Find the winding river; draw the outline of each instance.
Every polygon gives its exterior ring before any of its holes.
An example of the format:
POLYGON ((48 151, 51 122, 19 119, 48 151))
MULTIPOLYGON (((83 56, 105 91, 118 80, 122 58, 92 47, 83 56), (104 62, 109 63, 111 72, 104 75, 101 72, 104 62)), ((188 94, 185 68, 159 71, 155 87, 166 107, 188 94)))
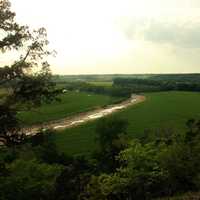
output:
POLYGON ((137 95, 133 94, 130 98, 118 104, 110 105, 105 108, 102 108, 87 112, 78 114, 74 116, 69 117, 54 121, 52 121, 45 123, 33 126, 26 128, 23 129, 23 132, 27 135, 31 135, 38 134, 36 133, 40 130, 52 129, 57 130, 74 127, 89 121, 95 120, 111 114, 126 108, 132 105, 134 105, 144 101, 145 99, 145 97, 140 95, 137 95))

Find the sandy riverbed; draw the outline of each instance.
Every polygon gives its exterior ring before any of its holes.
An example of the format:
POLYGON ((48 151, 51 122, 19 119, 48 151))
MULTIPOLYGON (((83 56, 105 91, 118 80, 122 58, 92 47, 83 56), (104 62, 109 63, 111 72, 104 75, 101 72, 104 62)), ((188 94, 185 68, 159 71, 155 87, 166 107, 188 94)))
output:
POLYGON ((33 126, 26 128, 23 129, 23 132, 27 135, 32 135, 36 134, 39 130, 43 129, 43 130, 47 129, 51 129, 58 130, 67 128, 74 127, 83 123, 94 120, 98 119, 111 114, 118 111, 126 108, 132 105, 134 105, 144 101, 145 99, 145 97, 140 95, 132 95, 129 99, 122 102, 118 104, 112 105, 107 106, 106 108, 102 108, 87 112, 78 114, 74 116, 69 117, 54 121, 52 121, 38 125, 33 126))

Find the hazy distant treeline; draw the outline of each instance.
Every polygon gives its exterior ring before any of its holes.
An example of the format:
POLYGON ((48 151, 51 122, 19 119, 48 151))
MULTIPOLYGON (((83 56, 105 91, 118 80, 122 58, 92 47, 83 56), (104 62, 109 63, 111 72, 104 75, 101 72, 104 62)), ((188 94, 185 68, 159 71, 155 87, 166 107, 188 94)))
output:
POLYGON ((104 86, 96 85, 85 82, 69 82, 64 84, 64 88, 71 91, 74 90, 76 90, 84 92, 91 92, 97 94, 103 94, 111 96, 120 97, 129 97, 131 93, 129 89, 128 90, 124 90, 124 88, 119 86, 104 86))
MULTIPOLYGON (((64 76, 57 82, 61 85, 66 89, 71 91, 76 90, 84 92, 91 92, 97 94, 101 94, 118 97, 123 97, 127 98, 133 93, 151 92, 170 91, 196 91, 196 92, 200 91, 200 74, 166 74, 162 75, 128 75, 118 76, 114 75, 112 80, 113 84, 111 85, 97 85, 90 82, 88 80, 96 82, 105 80, 106 75, 102 76, 99 75, 97 80, 95 81, 96 75, 80 76, 75 76, 73 81, 65 81, 64 76), (88 79, 83 81, 84 78, 88 79), (104 79, 100 79, 100 77, 103 78, 104 79)), ((107 77, 111 78, 112 76, 110 75, 107 77)), ((72 76, 69 77, 72 78, 72 76)), ((59 79, 54 79, 57 80, 59 79)))
POLYGON ((154 79, 152 78, 147 79, 129 78, 117 78, 113 80, 113 85, 117 87, 121 87, 130 91, 135 92, 145 92, 164 91, 176 90, 179 91, 200 91, 200 78, 197 82, 197 79, 180 79, 180 77, 179 76, 176 80, 175 77, 171 78, 171 80, 167 79, 167 77, 163 77, 163 79, 160 78, 162 77, 158 77, 154 79))
POLYGON ((74 81, 72 82, 81 81, 85 81, 83 82, 92 81, 112 81, 117 78, 123 78, 128 79, 126 78, 143 79, 149 79, 161 81, 169 81, 188 82, 199 82, 200 80, 200 74, 105 74, 103 75, 56 75, 54 76, 54 80, 57 82, 65 82, 74 81))

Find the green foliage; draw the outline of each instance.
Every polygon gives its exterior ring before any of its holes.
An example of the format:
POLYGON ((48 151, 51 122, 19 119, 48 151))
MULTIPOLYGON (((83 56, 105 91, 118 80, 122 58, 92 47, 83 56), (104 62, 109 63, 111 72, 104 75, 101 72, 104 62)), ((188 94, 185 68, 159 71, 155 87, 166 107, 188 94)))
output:
POLYGON ((9 88, 9 92, 6 93, 5 96, 0 96, 0 120, 2 124, 0 124, 0 138, 3 139, 6 145, 10 145, 18 143, 23 139, 23 134, 20 133, 19 129, 20 127, 16 116, 18 109, 17 105, 21 103, 26 104, 27 107, 41 105, 42 102, 49 102, 55 99, 60 91, 54 88, 55 84, 51 79, 51 73, 49 68, 49 64, 45 60, 47 56, 51 54, 47 48, 48 43, 46 30, 43 28, 38 29, 31 32, 27 26, 19 25, 15 20, 15 13, 11 11, 11 5, 9 0, 0 0, 0 29, 1 33, 0 44, 0 52, 6 54, 8 51, 15 50, 19 53, 19 59, 10 65, 0 66, 0 86, 3 87, 9 88))
POLYGON ((13 200, 39 199, 53 199, 52 195, 54 191, 53 185, 54 186, 55 179, 60 173, 62 168, 60 166, 56 165, 50 165, 42 163, 37 162, 39 161, 33 160, 27 161, 18 159, 12 163, 6 166, 9 173, 9 176, 4 177, 0 177, 0 183, 1 181, 0 188, 0 199, 13 200))
POLYGON ((82 199, 81 194, 82 194, 84 190, 84 186, 89 182, 91 174, 93 173, 93 166, 83 157, 77 157, 72 160, 72 161, 58 177, 57 177, 55 185, 55 193, 56 199, 63 200, 67 198, 69 200, 73 200, 82 199))
POLYGON ((0 105, 0 139, 8 146, 12 145, 14 142, 15 144, 22 141, 23 139, 23 135, 21 134, 19 134, 19 123, 16 117, 16 110, 10 107, 11 106, 4 105, 0 105))
POLYGON ((98 164, 98 168, 100 168, 102 172, 103 171, 113 171, 118 165, 119 164, 115 158, 121 150, 123 150, 127 145, 127 143, 128 139, 126 135, 127 123, 125 120, 116 118, 104 118, 99 121, 98 121, 96 129, 97 139, 99 146, 99 151, 96 152, 96 156, 99 163, 98 164))
POLYGON ((189 193, 178 195, 171 197, 161 198, 155 200, 198 200, 200 197, 200 193, 193 192, 189 192, 189 193))
POLYGON ((73 200, 96 200, 100 199, 105 200, 143 199, 145 200, 174 195, 191 191, 200 191, 200 134, 199 121, 192 119, 187 122, 187 131, 179 135, 172 132, 166 137, 165 133, 159 132, 154 136, 142 141, 136 139, 127 141, 126 132, 126 121, 116 118, 106 118, 99 121, 96 128, 98 137, 96 142, 99 142, 99 154, 93 154, 93 157, 72 157, 59 153, 54 142, 54 138, 55 134, 48 132, 48 134, 41 133, 29 139, 27 144, 19 147, 11 148, 1 148, 0 151, 0 198, 5 200, 24 199, 55 199, 62 200, 66 199, 73 200))
POLYGON ((122 119, 114 118, 110 117, 112 118, 104 118, 98 121, 96 129, 97 137, 97 139, 100 144, 100 146, 101 150, 105 150, 110 148, 113 144, 114 140, 118 140, 120 136, 126 134, 127 125, 128 125, 126 121, 122 119))
MULTIPOLYGON (((200 157, 199 159, 200 151, 200 144, 199 140, 200 136, 200 131, 198 126, 199 122, 193 121, 193 130, 197 134, 191 134, 190 140, 187 140, 188 133, 185 134, 180 138, 173 137, 171 144, 166 143, 166 140, 160 140, 159 144, 156 141, 143 144, 134 139, 128 148, 120 152, 118 159, 121 164, 112 174, 101 174, 98 176, 92 177, 90 182, 86 188, 86 192, 88 195, 88 199, 96 199, 102 196, 102 198, 107 200, 112 199, 151 199, 163 196, 169 196, 181 192, 196 191, 200 190, 200 157)), ((190 121, 186 124, 191 124, 191 119, 190 121)))
POLYGON ((193 75, 189 76, 180 75, 174 76, 176 75, 165 75, 149 76, 151 77, 145 79, 141 78, 117 78, 113 81, 115 86, 120 86, 127 90, 130 90, 130 92, 144 92, 163 91, 179 90, 182 91, 200 91, 200 84, 198 79, 195 79, 200 76, 198 75, 200 74, 193 75), (183 77, 182 79, 180 78, 183 77))

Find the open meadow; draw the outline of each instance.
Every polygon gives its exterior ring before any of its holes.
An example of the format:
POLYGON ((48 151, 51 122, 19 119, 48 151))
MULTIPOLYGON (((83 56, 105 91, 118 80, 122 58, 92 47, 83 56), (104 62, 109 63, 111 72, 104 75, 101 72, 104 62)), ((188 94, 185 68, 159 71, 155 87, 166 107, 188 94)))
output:
POLYGON ((5 96, 7 94, 7 90, 4 88, 0 88, 0 98, 5 96))
POLYGON ((30 111, 23 111, 18 113, 18 118, 26 125, 31 125, 46 122, 53 120, 56 120, 80 113, 84 112, 97 108, 105 106, 109 104, 115 103, 116 101, 120 100, 120 98, 107 96, 105 95, 99 95, 90 93, 78 92, 72 92, 68 91, 68 92, 60 96, 60 101, 56 101, 51 103, 52 104, 45 104, 38 108, 34 109, 30 111))
POLYGON ((114 84, 113 83, 112 81, 89 81, 88 83, 93 85, 98 86, 110 87, 114 84))
MULTIPOLYGON (((157 93, 148 93, 144 94, 147 98, 145 102, 135 105, 113 115, 127 120, 129 124, 128 129, 128 134, 133 137, 140 137, 144 136, 145 130, 149 129, 153 130, 164 129, 170 129, 174 131, 180 132, 185 130, 185 124, 188 119, 193 118, 200 118, 200 109, 199 105, 200 99, 200 93, 190 92, 161 92, 157 93)), ((95 128, 96 122, 90 122, 74 128, 64 130, 54 135, 55 140, 60 151, 65 152, 69 154, 87 154, 91 152, 96 148, 95 137, 95 128)))

